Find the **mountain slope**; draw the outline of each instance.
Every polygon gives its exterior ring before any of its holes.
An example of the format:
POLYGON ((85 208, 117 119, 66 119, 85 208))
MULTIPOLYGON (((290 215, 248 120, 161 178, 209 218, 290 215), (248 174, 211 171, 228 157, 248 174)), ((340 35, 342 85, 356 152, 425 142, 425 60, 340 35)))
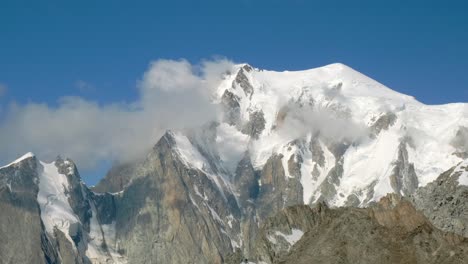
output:
MULTIPOLYGON (((312 204, 323 201, 332 206, 365 206, 389 193, 395 192, 402 195, 410 195, 418 188, 436 179, 438 175, 461 161, 464 153, 468 153, 464 141, 468 117, 468 104, 454 104, 439 106, 427 106, 418 102, 414 98, 397 93, 351 69, 341 64, 334 64, 320 68, 296 72, 274 72, 255 69, 248 65, 237 65, 233 71, 224 75, 224 80, 214 93, 214 102, 222 105, 223 116, 220 121, 181 131, 169 132, 153 149, 159 151, 162 141, 171 138, 170 151, 182 162, 178 166, 187 168, 210 180, 184 182, 180 200, 193 207, 192 197, 199 207, 198 198, 224 200, 228 197, 235 197, 235 203, 231 202, 231 213, 219 214, 223 224, 230 223, 231 228, 223 229, 231 241, 230 245, 215 247, 233 250, 237 247, 241 248, 244 255, 249 256, 253 250, 258 227, 263 220, 285 207, 298 204, 312 204), (213 196, 207 197, 199 190, 205 190, 208 185, 215 190, 213 196)), ((95 191, 125 191, 131 187, 133 180, 140 177, 140 171, 152 166, 148 163, 134 163, 115 167, 97 187, 95 191)), ((202 214, 203 221, 212 221, 213 215, 202 214)), ((173 178, 163 170, 158 174, 173 178)))
MULTIPOLYGON (((191 263, 222 263, 235 253, 248 257, 257 254, 257 239, 263 232, 260 227, 264 221, 286 207, 303 204, 309 205, 326 203, 330 206, 368 206, 390 193, 407 196, 432 220, 434 214, 441 219, 433 224, 443 230, 465 235, 462 224, 451 229, 450 215, 453 207, 446 207, 441 214, 429 210, 443 198, 434 194, 457 189, 456 201, 463 203, 465 178, 459 163, 468 156, 468 104, 453 104, 437 106, 427 106, 408 96, 395 92, 342 64, 334 64, 315 69, 295 72, 277 72, 260 70, 243 63, 223 75, 223 80, 212 96, 213 103, 221 106, 220 119, 194 128, 166 132, 143 158, 114 166, 98 185, 90 189, 82 182, 73 161, 59 158, 51 163, 40 162, 31 153, 0 169, 0 204, 8 214, 0 216, 1 234, 9 234, 0 239, 0 252, 10 263, 37 258, 47 263, 191 263), (457 165, 456 176, 434 180, 443 172, 457 165), (16 236, 8 230, 17 230, 21 235, 14 246, 7 244, 16 236), (30 254, 18 255, 22 242, 29 248, 30 254), (24 227, 33 238, 27 242, 28 234, 21 232, 24 227), (16 223, 11 219, 24 219, 16 223)), ((305 230, 294 230, 289 234, 285 228, 273 238, 291 248, 305 234, 305 230)), ((316 221, 299 212, 290 222, 305 224, 302 218, 309 219, 309 226, 316 221)), ((456 207, 460 219, 464 219, 464 209, 456 207)))
POLYGON ((432 181, 441 173, 461 161, 460 153, 467 153, 466 147, 453 144, 456 135, 468 127, 468 104, 454 104, 438 106, 423 105, 412 98, 395 92, 342 64, 333 64, 321 68, 295 72, 274 72, 255 69, 247 65, 240 67, 235 75, 229 76, 218 91, 218 96, 229 112, 225 120, 244 133, 251 131, 248 143, 237 141, 237 147, 249 152, 252 163, 256 169, 261 169, 272 155, 283 155, 282 161, 286 176, 300 178, 305 203, 325 200, 334 205, 343 205, 347 204, 364 205, 372 200, 377 200, 389 192, 410 193, 417 187, 432 181), (298 167, 301 175, 291 176, 289 164, 298 167))

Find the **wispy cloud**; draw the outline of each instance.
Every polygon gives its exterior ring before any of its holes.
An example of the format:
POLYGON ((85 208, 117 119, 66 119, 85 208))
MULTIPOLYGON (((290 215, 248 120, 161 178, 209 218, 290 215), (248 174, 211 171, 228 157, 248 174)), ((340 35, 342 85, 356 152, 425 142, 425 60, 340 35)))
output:
MULTIPOLYGON (((229 60, 221 59, 206 61, 193 65, 185 60, 159 60, 151 62, 147 70, 137 84, 140 95, 138 100, 130 103, 116 103, 103 105, 80 97, 62 97, 58 102, 58 106, 52 106, 42 103, 31 103, 23 105, 13 104, 6 110, 5 118, 0 124, 0 145, 3 149, 0 153, 0 161, 5 163, 26 152, 33 151, 42 159, 53 159, 59 154, 72 158, 81 168, 91 169, 103 160, 128 160, 143 154, 156 143, 166 129, 178 129, 201 124, 218 118, 218 108, 210 102, 209 93, 220 83, 220 72, 230 70, 233 65, 229 60)), ((86 83, 81 83, 83 89, 86 83)))

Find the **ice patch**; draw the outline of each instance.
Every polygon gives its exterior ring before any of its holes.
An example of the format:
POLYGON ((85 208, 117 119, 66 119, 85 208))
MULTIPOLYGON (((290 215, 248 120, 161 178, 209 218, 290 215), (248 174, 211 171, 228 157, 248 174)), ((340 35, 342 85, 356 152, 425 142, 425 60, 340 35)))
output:
POLYGON ((465 161, 461 163, 457 166, 452 174, 459 173, 460 173, 458 180, 459 185, 461 185, 468 186, 468 160, 465 160, 465 161))
MULTIPOLYGON (((282 160, 281 158, 282 164, 282 165, 286 178, 294 178, 294 176, 290 175, 289 166, 289 161, 293 155, 295 155, 297 151, 297 147, 295 145, 289 144, 285 146, 284 146, 280 152, 278 153, 282 155, 282 160)), ((294 160, 297 161, 297 160, 298 159, 294 160)))
POLYGON ((224 224, 223 220, 221 218, 218 214, 211 206, 207 205, 206 205, 210 211, 212 216, 214 216, 212 217, 220 223, 224 224))
POLYGON ((192 144, 187 137, 182 134, 177 132, 178 133, 173 133, 174 138, 176 142, 177 150, 179 153, 181 158, 187 166, 197 168, 195 169, 203 170, 204 167, 207 162, 206 162, 204 158, 199 152, 192 144))
POLYGON ((43 170, 39 172, 39 190, 37 199, 41 210, 41 218, 48 233, 53 234, 54 226, 63 232, 69 241, 73 243, 69 233, 70 224, 80 223, 79 218, 74 213, 68 201, 68 197, 66 194, 69 188, 69 184, 66 175, 60 174, 54 162, 50 163, 39 162, 42 166, 43 170))
POLYGON ((277 241, 275 237, 270 235, 267 236, 268 241, 272 242, 271 243, 276 245, 277 243, 277 241))
POLYGON ((199 206, 198 205, 194 199, 193 198, 191 194, 189 194, 189 198, 192 203, 193 204, 194 204, 197 209, 200 210, 199 206))
POLYGON ((280 236, 282 237, 287 241, 290 246, 292 246, 298 242, 302 237, 304 234, 305 233, 301 230, 297 229, 292 229, 291 231, 292 233, 288 235, 284 234, 284 233, 277 231, 274 233, 278 236, 280 236))

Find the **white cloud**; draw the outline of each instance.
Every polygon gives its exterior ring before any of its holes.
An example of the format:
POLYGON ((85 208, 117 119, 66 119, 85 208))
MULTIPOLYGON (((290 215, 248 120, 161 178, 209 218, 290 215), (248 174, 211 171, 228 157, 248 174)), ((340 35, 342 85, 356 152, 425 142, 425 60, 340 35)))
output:
POLYGON ((283 123, 278 132, 278 133, 284 137, 293 139, 302 137, 311 132, 314 135, 320 134, 321 137, 329 141, 334 142, 346 141, 351 142, 359 142, 368 138, 370 134, 369 129, 365 124, 356 123, 351 119, 344 116, 335 110, 326 108, 315 108, 308 106, 292 106, 289 110, 283 123))
POLYGON ((35 153, 42 159, 53 159, 59 154, 72 158, 83 169, 93 169, 101 160, 127 160, 143 154, 154 145, 166 129, 178 129, 201 124, 218 118, 218 109, 209 100, 210 91, 216 87, 221 80, 219 72, 230 70, 233 64, 226 60, 204 61, 198 65, 192 65, 184 60, 158 60, 151 63, 147 71, 138 83, 140 98, 134 102, 102 105, 79 97, 63 97, 58 102, 58 106, 54 107, 40 103, 31 103, 24 105, 12 104, 7 110, 4 118, 0 125, 0 145, 3 149, 0 153, 0 161, 6 163, 29 150, 35 153))

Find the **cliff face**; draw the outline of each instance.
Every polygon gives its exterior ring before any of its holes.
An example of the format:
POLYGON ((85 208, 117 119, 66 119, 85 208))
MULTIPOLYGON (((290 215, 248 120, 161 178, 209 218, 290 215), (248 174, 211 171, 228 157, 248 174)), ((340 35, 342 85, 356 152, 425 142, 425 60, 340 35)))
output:
POLYGON ((45 233, 41 220, 39 206, 37 202, 38 187, 36 183, 38 179, 37 168, 37 161, 33 156, 27 159, 8 167, 0 169, 0 208, 1 212, 0 223, 0 255, 5 263, 47 263, 57 261, 57 255, 51 243, 45 233))
POLYGON ((222 263, 222 253, 231 251, 233 243, 239 243, 235 235, 239 234, 239 225, 240 213, 235 198, 223 182, 214 180, 204 173, 186 166, 178 156, 174 148, 175 140, 169 132, 158 143, 140 166, 138 173, 133 175, 130 182, 123 193, 116 198, 116 213, 115 220, 118 239, 122 241, 122 251, 128 258, 128 263, 148 263, 152 261, 156 263, 222 263))
POLYGON ((409 198, 414 204, 417 209, 422 211, 435 226, 445 231, 455 233, 468 238, 468 188, 466 178, 468 174, 468 162, 464 161, 441 175, 434 181, 423 187, 416 190, 409 198))

